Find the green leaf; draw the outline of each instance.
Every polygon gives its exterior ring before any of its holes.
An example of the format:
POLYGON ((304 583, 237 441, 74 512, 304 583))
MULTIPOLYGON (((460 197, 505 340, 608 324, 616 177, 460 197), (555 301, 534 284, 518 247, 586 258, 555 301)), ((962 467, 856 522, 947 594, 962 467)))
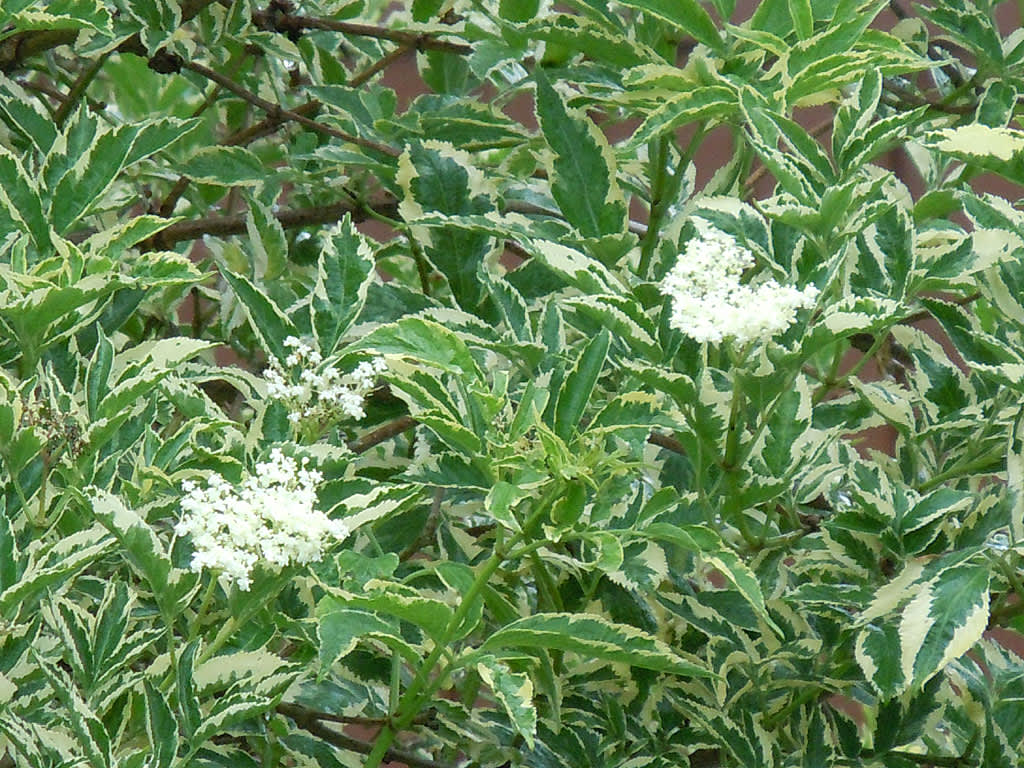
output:
POLYGON ((191 750, 194 751, 208 740, 238 723, 257 718, 273 707, 273 700, 269 697, 242 690, 217 699, 190 739, 191 750))
POLYGON ((716 532, 707 527, 694 525, 680 526, 655 521, 636 533, 652 540, 673 543, 697 554, 718 570, 728 579, 766 624, 781 636, 782 631, 769 615, 759 580, 742 559, 731 550, 727 549, 716 532))
POLYGON ((124 557, 136 572, 148 583, 164 613, 171 615, 181 608, 181 604, 198 588, 198 575, 173 566, 162 543, 150 525, 136 512, 128 507, 115 495, 100 489, 91 489, 94 516, 117 538, 124 557))
POLYGON ((538 69, 535 73, 537 87, 536 102, 537 117, 546 141, 553 153, 550 175, 551 193, 568 221, 584 236, 592 238, 625 232, 627 212, 625 202, 615 180, 616 164, 607 141, 590 119, 583 114, 569 111, 542 71, 538 69))
POLYGON ((565 379, 559 393, 555 411, 553 428, 556 434, 564 440, 568 440, 577 430, 593 391, 603 368, 610 344, 610 335, 607 330, 602 330, 583 350, 572 370, 565 379))
POLYGON ((633 39, 608 25, 577 15, 544 13, 516 30, 530 41, 544 41, 550 50, 565 50, 585 53, 590 58, 603 61, 614 67, 626 68, 641 65, 658 55, 639 40, 633 39))
POLYGON ((262 283, 266 285, 282 276, 287 266, 288 243, 282 225, 273 214, 270 208, 256 199, 250 199, 246 220, 246 232, 248 236, 248 245, 252 252, 252 262, 256 275, 262 275, 262 283))
POLYGON ((624 663, 636 667, 688 677, 715 677, 710 670, 681 658, 662 641, 632 626, 610 622, 601 617, 586 614, 540 613, 521 619, 500 629, 483 643, 481 650, 504 648, 519 649, 548 649, 574 652, 583 657, 614 663, 624 663))
POLYGON ((978 564, 968 561, 943 570, 936 576, 922 585, 903 611, 899 632, 901 641, 901 668, 908 685, 918 688, 939 671, 971 649, 981 638, 989 622, 989 568, 987 564, 978 564))
POLYGON ((0 593, 0 616, 12 618, 22 611, 32 609, 37 598, 49 589, 59 587, 110 550, 114 542, 99 525, 67 536, 57 542, 34 550, 19 580, 0 593))
POLYGON ((514 22, 526 22, 532 20, 536 16, 540 6, 540 0, 500 0, 498 8, 499 16, 504 20, 514 22))
POLYGON ((39 101, 31 97, 29 93, 14 80, 7 78, 0 86, 0 112, 8 126, 27 138, 41 155, 47 155, 57 136, 57 129, 50 114, 48 114, 39 101))
POLYGON ((361 638, 374 634, 392 636, 397 636, 396 627, 371 612, 343 607, 340 602, 328 595, 317 604, 317 634, 320 642, 318 651, 321 679, 330 669, 334 663, 348 655, 354 649, 361 638))
POLYGON ((476 668, 482 680, 503 707, 516 731, 524 738, 529 749, 533 749, 537 726, 537 713, 533 703, 534 690, 530 678, 525 674, 512 672, 506 665, 489 655, 485 655, 478 662, 476 668))
POLYGON ((180 172, 198 182, 222 186, 260 186, 272 173, 272 169, 268 169, 253 152, 238 146, 205 146, 195 153, 181 166, 180 172))
POLYGON ((78 746, 91 768, 109 768, 112 761, 110 737, 102 721, 88 705, 68 675, 58 667, 51 664, 34 652, 36 664, 46 677, 55 696, 61 702, 65 722, 69 725, 78 746))
MULTIPOLYGON (((494 210, 492 195, 482 173, 472 165, 468 154, 436 141, 410 144, 399 159, 397 179, 405 194, 400 206, 403 218, 411 223, 426 214, 461 215, 481 215, 494 210)), ((458 304, 468 312, 476 312, 485 293, 477 275, 493 245, 492 237, 480 232, 441 226, 421 232, 427 259, 445 276, 458 304)))
POLYGON ((688 701, 687 706, 692 709, 694 719, 702 731, 709 733, 715 744, 722 744, 734 758, 735 764, 749 768, 768 768, 774 765, 770 752, 770 737, 753 720, 754 713, 740 711, 731 716, 720 708, 712 707, 700 702, 688 701), (745 722, 736 722, 741 717, 745 722))
POLYGON ((355 345, 354 349, 371 349, 383 354, 391 354, 409 357, 470 379, 482 379, 482 374, 465 342, 449 329, 435 322, 415 317, 408 317, 397 322, 377 328, 355 345))
POLYGON ((318 264, 317 280, 310 304, 312 326, 322 354, 326 357, 336 352, 340 341, 352 326, 365 304, 368 290, 375 277, 373 251, 366 239, 354 228, 350 216, 346 215, 342 222, 322 240, 323 246, 318 264))
POLYGON ((811 0, 788 0, 789 12, 793 23, 793 27, 800 39, 803 40, 810 38, 813 34, 813 30, 814 16, 811 4, 811 0))
POLYGON ((684 33, 693 37, 716 52, 723 52, 724 44, 718 28, 709 15, 696 0, 622 0, 623 5, 635 8, 669 23, 684 33))
POLYGON ((367 584, 368 589, 377 588, 383 590, 359 595, 332 588, 328 595, 334 600, 329 605, 336 605, 338 609, 349 608, 392 616, 411 623, 421 628, 430 636, 435 639, 442 636, 452 617, 452 612, 448 605, 438 600, 422 596, 415 590, 394 582, 374 582, 367 584))
POLYGON ((1014 542, 1024 542, 1024 408, 1018 415, 1010 431, 1007 449, 1007 488, 1011 514, 1010 532, 1014 542))
POLYGON ((99 404, 109 391, 110 387, 109 381, 114 355, 113 346, 100 327, 98 331, 97 344, 86 372, 86 399, 87 413, 92 420, 98 418, 99 410, 99 404))
POLYGON ((866 678, 884 699, 890 699, 903 691, 907 684, 901 664, 899 651, 901 647, 900 633, 896 624, 890 621, 870 622, 858 633, 855 649, 855 655, 858 663, 866 678))
POLYGON ((45 213, 38 189, 18 159, 0 146, 0 215, 14 223, 18 223, 23 230, 30 233, 38 249, 44 252, 50 245, 51 230, 48 217, 45 213))
POLYGON ((688 84, 685 90, 665 96, 657 100, 658 106, 648 114, 642 123, 629 140, 629 145, 635 147, 642 145, 682 126, 700 120, 724 120, 738 112, 738 101, 735 89, 724 85, 704 85, 688 84))
POLYGON ((151 755, 147 764, 153 768, 170 768, 176 756, 178 741, 178 727, 172 711, 164 696, 149 680, 144 680, 146 728, 151 755))
POLYGON ((1009 127, 993 127, 979 123, 972 123, 958 127, 940 130, 926 135, 921 141, 924 147, 951 156, 968 164, 1000 175, 1016 183, 1024 183, 1024 132, 1009 127))
POLYGON ((16 7, 9 9, 0 9, 0 19, 5 27, 12 26, 15 31, 38 30, 69 30, 90 29, 105 35, 111 33, 111 21, 109 12, 99 0, 54 0, 47 3, 44 10, 33 7, 30 11, 17 8, 18 3, 11 3, 16 7))
POLYGON ((806 441, 805 434, 810 425, 811 415, 811 398, 809 389, 805 380, 800 378, 794 387, 780 394, 772 411, 765 434, 764 445, 759 455, 774 477, 785 477, 803 460, 802 445, 806 441))
POLYGON ((66 233, 101 202, 101 198, 124 168, 176 142, 200 125, 198 120, 181 120, 173 118, 165 118, 138 125, 121 125, 101 133, 85 153, 63 176, 52 193, 50 213, 54 228, 60 234, 66 233))
POLYGON ((203 721, 203 716, 200 706, 200 702, 196 694, 194 677, 195 667, 195 659, 200 643, 198 639, 189 643, 180 653, 175 671, 175 689, 178 717, 183 733, 190 738, 199 728, 203 721))
POLYGON ((436 452, 411 467, 404 473, 406 481, 447 488, 469 488, 485 491, 491 488, 493 481, 491 474, 485 470, 486 462, 482 457, 472 460, 457 454, 446 452, 436 452))
POLYGON ((955 41, 971 51, 997 64, 1001 63, 1004 58, 1002 40, 994 15, 990 8, 972 3, 956 2, 957 3, 939 4, 935 8, 921 7, 921 12, 924 17, 948 32, 955 41))
POLYGON ((290 319, 286 315, 269 297, 245 276, 232 273, 227 267, 221 269, 221 274, 225 279, 245 308, 254 331, 266 350, 283 363, 290 351, 283 345, 287 337, 297 337, 301 335, 290 319))

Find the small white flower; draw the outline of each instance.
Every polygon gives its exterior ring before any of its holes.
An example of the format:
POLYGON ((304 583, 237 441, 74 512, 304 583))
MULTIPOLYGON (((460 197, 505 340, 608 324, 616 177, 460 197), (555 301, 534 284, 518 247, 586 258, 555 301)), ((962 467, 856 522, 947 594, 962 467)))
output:
POLYGON ((321 559, 325 545, 330 540, 342 540, 350 533, 343 522, 331 520, 323 513, 315 509, 317 484, 323 480, 319 471, 307 469, 308 459, 303 459, 301 465, 293 458, 285 456, 280 449, 273 449, 268 461, 257 464, 255 473, 245 478, 239 487, 234 487, 217 473, 211 474, 204 489, 190 481, 183 482, 182 517, 175 527, 177 535, 191 535, 194 552, 189 566, 196 572, 208 567, 218 570, 224 578, 237 584, 242 591, 250 589, 252 568, 261 560, 271 567, 281 567, 291 564, 304 564, 321 559))
POLYGON ((755 264, 754 255, 725 233, 708 226, 698 238, 690 241, 674 267, 662 281, 661 289, 672 301, 671 325, 697 341, 717 343, 730 338, 743 343, 756 340, 766 340, 795 322, 796 310, 813 306, 818 293, 816 287, 808 286, 802 292, 787 286, 780 286, 772 279, 746 285, 740 282, 742 273, 755 264))
POLYGON ((323 360, 320 352, 296 337, 288 336, 283 343, 291 351, 285 359, 286 370, 274 359, 264 373, 268 396, 285 404, 289 408, 288 420, 298 427, 308 423, 316 432, 341 419, 361 420, 365 417, 365 395, 375 387, 377 377, 387 369, 386 361, 380 357, 360 362, 351 373, 345 374, 331 367, 319 370, 323 360))

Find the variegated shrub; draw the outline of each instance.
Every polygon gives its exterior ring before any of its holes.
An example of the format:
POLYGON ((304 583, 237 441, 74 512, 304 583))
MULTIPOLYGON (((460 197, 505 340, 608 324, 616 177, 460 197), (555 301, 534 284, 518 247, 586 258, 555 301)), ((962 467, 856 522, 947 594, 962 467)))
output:
POLYGON ((600 768, 1016 766, 1024 763, 1024 405, 1024 215, 1014 203, 1024 179, 1024 133, 1017 121, 1024 69, 1018 2, 877 0, 566 0, 417 0, 404 4, 373 0, 4 0, 0 19, 0 766, 119 768, 350 766, 600 768))

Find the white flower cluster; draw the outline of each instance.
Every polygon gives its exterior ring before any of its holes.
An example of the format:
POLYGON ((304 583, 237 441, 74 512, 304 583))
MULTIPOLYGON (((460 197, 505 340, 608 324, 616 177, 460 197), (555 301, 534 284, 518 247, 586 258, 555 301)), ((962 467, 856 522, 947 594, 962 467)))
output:
POLYGON ((182 519, 174 528, 177 535, 191 535, 194 551, 190 568, 197 573, 204 568, 213 568, 247 592, 251 584, 251 570, 260 559, 275 569, 292 563, 304 564, 321 559, 327 539, 343 540, 350 532, 343 522, 332 520, 314 508, 317 484, 323 479, 321 473, 305 468, 309 460, 304 458, 301 465, 275 448, 268 461, 256 464, 256 471, 237 488, 215 472, 209 478, 205 489, 191 482, 183 482, 182 519))
POLYGON ((755 261, 752 253, 738 244, 732 237, 712 227, 707 227, 699 237, 689 242, 684 253, 662 282, 661 291, 672 299, 671 325, 697 341, 717 343, 729 338, 743 343, 759 339, 766 340, 794 322, 797 309, 812 307, 819 292, 813 285, 799 291, 770 279, 756 284, 744 285, 740 281, 743 271, 753 266, 755 261))
POLYGON ((374 387, 377 376, 386 370, 386 362, 380 357, 361 362, 350 374, 345 375, 330 367, 318 373, 317 368, 323 361, 320 353, 296 337, 290 336, 283 342, 291 351, 284 363, 289 369, 301 368, 296 379, 284 371, 275 359, 264 373, 269 397, 284 401, 290 408, 289 418, 293 423, 306 422, 328 423, 344 417, 360 420, 365 417, 364 396, 374 387))

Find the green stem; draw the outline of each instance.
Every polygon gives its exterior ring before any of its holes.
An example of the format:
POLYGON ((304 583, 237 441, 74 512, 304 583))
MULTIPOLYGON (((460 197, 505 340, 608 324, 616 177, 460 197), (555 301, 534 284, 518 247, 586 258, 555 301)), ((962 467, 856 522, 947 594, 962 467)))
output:
POLYGON ((72 86, 66 98, 60 105, 53 117, 53 122, 58 128, 63 125, 83 95, 89 84, 95 77, 112 51, 109 51, 100 55, 83 70, 72 86))
POLYGON ((393 651, 392 656, 391 675, 389 695, 389 713, 394 713, 398 706, 400 697, 401 669, 401 657, 397 651, 393 651))
POLYGON ((470 588, 464 596, 458 609, 449 622, 442 636, 438 638, 436 644, 421 666, 409 687, 402 696, 392 722, 384 726, 378 734, 373 749, 364 762, 364 768, 378 768, 398 733, 408 728, 418 713, 426 696, 430 675, 439 661, 458 628, 466 618, 484 587, 504 560, 505 548, 496 548, 493 554, 484 564, 470 588))
MULTIPOLYGON (((731 403, 725 449, 721 464, 725 470, 730 472, 736 469, 740 443, 740 435, 742 428, 740 421, 745 403, 745 399, 741 384, 740 376, 736 374, 733 379, 733 387, 731 397, 731 403)), ((741 358, 745 357, 745 353, 741 358)))
POLYGON ((211 574, 209 583, 205 591, 195 617, 192 622, 189 632, 188 641, 193 641, 197 635, 205 618, 212 600, 217 584, 217 578, 215 574, 211 574))
POLYGON ((484 563, 440 637, 436 638, 434 648, 424 660, 409 686, 401 697, 394 716, 378 733, 373 749, 364 762, 364 768, 378 768, 398 734, 408 728, 431 695, 447 674, 447 670, 430 686, 430 677, 441 658, 445 655, 457 632, 475 605, 482 592, 514 546, 530 535, 548 509, 558 488, 556 487, 545 495, 521 530, 507 542, 498 541, 492 554, 484 563))
POLYGON ((214 639, 204 650, 199 656, 195 663, 197 667, 217 653, 230 638, 238 628, 241 622, 235 617, 231 617, 222 627, 214 639))
POLYGON ((550 610, 560 612, 564 610, 561 597, 558 593, 556 584, 546 566, 536 550, 530 553, 530 558, 537 583, 539 597, 544 600, 550 610))
POLYGON ((413 236, 411 230, 406 229, 406 235, 417 270, 421 285, 421 289, 424 295, 429 297, 431 295, 430 280, 430 269, 424 252, 418 241, 413 236))
POLYGON ((648 229, 643 239, 640 259, 638 267, 638 274, 642 277, 647 274, 655 245, 658 239, 658 233, 663 208, 662 204, 667 177, 665 163, 669 145, 670 135, 665 133, 657 142, 652 142, 648 149, 652 152, 651 163, 652 182, 651 189, 651 201, 648 219, 648 229))
POLYGON ((812 405, 816 405, 821 402, 831 389, 842 384, 857 375, 874 356, 884 343, 888 335, 888 328, 877 333, 873 342, 869 348, 847 373, 838 380, 832 374, 828 378, 829 384, 818 388, 812 396, 812 405))
POLYGON ((667 177, 666 168, 669 152, 670 134, 665 134, 656 144, 653 161, 652 197, 648 223, 648 228, 643 240, 637 274, 643 279, 647 275, 654 250, 658 242, 660 229, 665 215, 669 208, 677 199, 685 172, 707 133, 707 124, 700 122, 686 149, 681 155, 671 178, 667 177))
POLYGON ((725 451, 722 462, 722 467, 725 472, 725 498, 723 508, 724 516, 731 522, 735 523, 745 542, 749 545, 759 547, 758 539, 751 533, 744 511, 736 501, 738 493, 738 458, 742 428, 741 419, 745 402, 739 376, 734 376, 732 397, 725 451))
POLYGON ((947 470, 937 474, 919 484, 916 488, 920 493, 924 493, 948 480, 958 478, 991 467, 993 463, 1003 457, 1004 452, 1001 448, 997 450, 992 450, 971 461, 963 461, 957 462, 947 470))

